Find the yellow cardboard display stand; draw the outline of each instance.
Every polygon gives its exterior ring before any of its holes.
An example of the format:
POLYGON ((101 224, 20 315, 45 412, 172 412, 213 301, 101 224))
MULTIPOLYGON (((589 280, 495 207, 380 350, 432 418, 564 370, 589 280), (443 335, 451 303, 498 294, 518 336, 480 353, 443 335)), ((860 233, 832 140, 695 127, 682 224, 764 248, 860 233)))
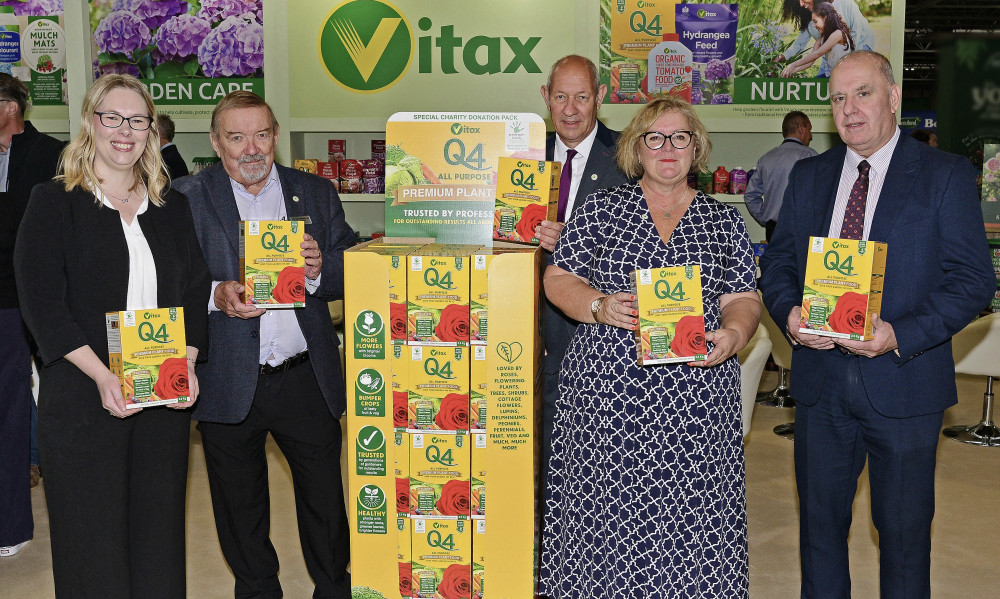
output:
MULTIPOLYGON (((495 256, 488 265, 489 327, 486 349, 486 406, 485 449, 474 459, 484 456, 489 472, 489 515, 466 521, 473 532, 474 580, 469 580, 470 596, 497 599, 522 599, 534 596, 537 552, 536 482, 539 453, 535 432, 540 411, 542 343, 538 319, 540 295, 541 250, 500 243, 495 249, 516 249, 495 256), (476 546, 476 539, 486 539, 485 546, 476 546)), ((345 286, 346 375, 348 394, 348 425, 349 517, 351 530, 352 584, 370 588, 391 599, 403 596, 401 588, 412 588, 413 597, 421 590, 410 580, 399 580, 412 574, 409 560, 419 562, 418 555, 404 546, 405 531, 414 532, 413 521, 401 509, 411 500, 408 489, 397 489, 397 453, 410 445, 396 441, 407 429, 394 428, 392 382, 393 347, 390 333, 389 266, 384 257, 365 249, 375 244, 414 243, 431 240, 382 238, 351 249, 344 254, 345 286)))

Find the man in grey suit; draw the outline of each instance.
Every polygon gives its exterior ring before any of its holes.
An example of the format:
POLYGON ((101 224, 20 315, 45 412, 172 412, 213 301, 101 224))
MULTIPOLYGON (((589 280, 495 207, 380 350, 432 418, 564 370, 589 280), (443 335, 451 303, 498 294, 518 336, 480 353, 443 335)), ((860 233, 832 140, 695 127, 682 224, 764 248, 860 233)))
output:
MULTIPOLYGON (((618 168, 615 155, 618 132, 609 129, 597 119, 597 112, 607 91, 606 85, 601 85, 597 68, 591 60, 579 55, 569 55, 558 60, 550 71, 547 84, 541 87, 541 94, 549 110, 555 131, 546 141, 546 160, 561 162, 563 166, 560 188, 560 207, 557 221, 543 221, 537 233, 546 254, 546 263, 551 265, 551 255, 559 236, 574 207, 580 205, 592 192, 625 183, 628 179, 618 168)), ((545 351, 545 368, 542 447, 543 457, 542 473, 544 477, 551 452, 550 447, 553 417, 558 396, 559 367, 577 324, 546 300, 544 319, 545 351)))
POLYGON ((259 96, 243 91, 228 94, 216 107, 211 118, 211 141, 222 162, 196 175, 176 180, 174 187, 189 197, 198 237, 213 279, 213 295, 206 300, 209 317, 209 350, 206 363, 197 365, 202 394, 194 413, 201 431, 220 545, 235 578, 235 597, 281 598, 278 558, 269 538, 269 501, 265 441, 269 432, 288 461, 293 480, 300 540, 307 568, 316 586, 314 597, 346 599, 350 594, 348 529, 341 478, 341 428, 338 420, 345 411, 345 390, 336 337, 327 302, 343 297, 343 251, 355 242, 336 191, 327 180, 273 163, 279 128, 271 109, 259 96), (298 219, 305 223, 305 239, 300 248, 305 260, 306 307, 293 310, 262 310, 241 301, 238 228, 240 220, 275 220, 298 219))

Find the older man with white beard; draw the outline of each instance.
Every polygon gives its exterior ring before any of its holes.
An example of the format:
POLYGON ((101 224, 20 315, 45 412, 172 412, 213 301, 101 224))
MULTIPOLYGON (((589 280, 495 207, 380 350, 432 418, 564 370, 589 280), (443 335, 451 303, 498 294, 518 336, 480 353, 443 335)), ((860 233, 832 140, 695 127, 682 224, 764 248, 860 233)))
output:
POLYGON ((211 141, 222 162, 191 177, 179 178, 173 186, 189 198, 199 240, 213 279, 213 292, 206 301, 209 312, 209 349, 206 363, 197 365, 202 394, 194 413, 202 437, 220 545, 235 578, 235 597, 281 598, 278 558, 269 538, 269 499, 265 442, 269 432, 288 461, 293 478, 299 534, 306 566, 316 586, 314 597, 347 599, 350 595, 348 532, 340 469, 341 428, 338 420, 346 410, 344 381, 335 333, 326 303, 343 297, 343 251, 355 242, 336 191, 328 180, 276 164, 273 157, 280 129, 271 109, 260 97, 248 92, 233 92, 216 105, 211 122, 211 141), (287 220, 304 221, 306 235, 300 251, 305 260, 306 305, 304 309, 262 310, 239 299, 244 289, 239 271, 239 224, 241 220, 287 220))

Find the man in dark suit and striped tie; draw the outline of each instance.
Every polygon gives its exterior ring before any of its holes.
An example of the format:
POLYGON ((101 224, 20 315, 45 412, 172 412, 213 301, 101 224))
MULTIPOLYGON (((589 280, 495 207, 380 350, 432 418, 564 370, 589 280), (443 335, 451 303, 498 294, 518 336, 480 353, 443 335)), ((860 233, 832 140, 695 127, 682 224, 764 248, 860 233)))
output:
MULTIPOLYGON (((547 138, 546 160, 562 162, 558 216, 557 221, 545 221, 539 226, 538 235, 546 252, 546 263, 551 265, 551 255, 565 222, 570 218, 574 207, 579 206, 594 191, 627 183, 627 177, 619 171, 615 157, 618 132, 609 129, 597 119, 597 113, 608 88, 600 83, 597 66, 590 60, 580 55, 569 55, 557 61, 550 71, 546 85, 541 87, 541 94, 550 113, 555 132, 547 138)), ((544 333, 545 337, 543 431, 542 443, 544 476, 551 451, 550 447, 553 419, 557 399, 560 364, 578 323, 567 317, 546 299, 544 317, 544 333)))

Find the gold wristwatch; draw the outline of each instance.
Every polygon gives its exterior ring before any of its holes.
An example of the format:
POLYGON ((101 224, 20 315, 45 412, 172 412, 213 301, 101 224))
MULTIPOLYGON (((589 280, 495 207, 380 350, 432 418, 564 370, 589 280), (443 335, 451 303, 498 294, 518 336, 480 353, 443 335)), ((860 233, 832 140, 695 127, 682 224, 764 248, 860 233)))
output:
POLYGON ((599 310, 601 306, 603 301, 605 300, 607 296, 602 296, 595 299, 591 304, 591 308, 592 312, 595 322, 599 322, 597 316, 599 310))

